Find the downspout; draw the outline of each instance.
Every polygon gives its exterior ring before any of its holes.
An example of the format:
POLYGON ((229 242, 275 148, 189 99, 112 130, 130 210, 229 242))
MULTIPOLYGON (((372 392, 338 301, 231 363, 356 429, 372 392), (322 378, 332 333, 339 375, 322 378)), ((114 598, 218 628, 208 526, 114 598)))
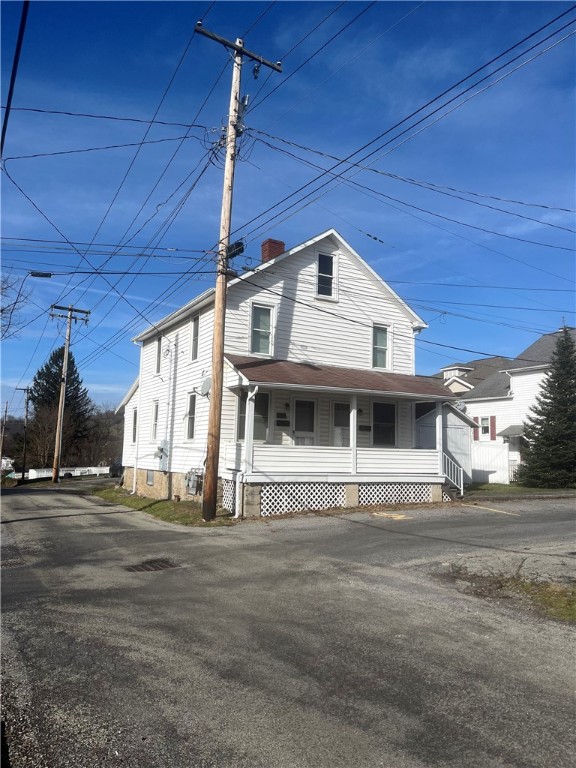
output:
POLYGON ((436 448, 438 452, 438 471, 439 475, 444 476, 443 465, 443 417, 442 413, 443 405, 442 401, 436 401, 436 448))
POLYGON ((245 420, 245 432, 244 437, 245 441, 244 460, 244 470, 237 473, 236 478, 235 511, 233 519, 241 519, 243 516, 243 501, 242 486, 244 478, 252 469, 253 434, 254 428, 254 401, 259 389, 257 385, 247 396, 245 420))
POLYGON ((137 488, 137 477, 139 453, 139 438, 142 414, 141 409, 142 392, 143 386, 142 378, 143 360, 143 343, 140 348, 140 362, 138 386, 137 422, 136 427, 136 440, 134 464, 133 475, 133 481, 131 495, 136 494, 137 488))

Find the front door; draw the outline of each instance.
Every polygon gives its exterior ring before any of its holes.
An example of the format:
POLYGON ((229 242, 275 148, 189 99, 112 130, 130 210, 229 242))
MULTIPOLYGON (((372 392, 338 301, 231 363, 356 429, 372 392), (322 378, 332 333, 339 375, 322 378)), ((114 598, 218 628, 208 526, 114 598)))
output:
POLYGON ((311 400, 295 400, 294 407, 294 427, 293 436, 295 445, 314 445, 315 441, 315 401, 311 400))

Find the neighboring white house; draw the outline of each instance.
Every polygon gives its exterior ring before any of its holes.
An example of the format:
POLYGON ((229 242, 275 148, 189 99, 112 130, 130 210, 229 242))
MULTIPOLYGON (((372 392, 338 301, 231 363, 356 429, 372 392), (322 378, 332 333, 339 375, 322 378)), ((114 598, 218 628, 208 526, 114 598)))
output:
MULTIPOLYGON (((513 480, 516 469, 521 460, 524 424, 536 399, 549 368, 550 359, 561 331, 543 336, 500 370, 487 377, 470 391, 459 395, 466 405, 466 413, 477 423, 473 433, 472 460, 472 477, 474 482, 508 483, 513 480)), ((569 330, 576 342, 576 329, 569 330)))
MULTIPOLYGON (((391 502, 428 502, 442 499, 445 483, 462 488, 462 470, 446 445, 442 402, 455 399, 436 379, 414 375, 414 336, 427 326, 333 229, 289 250, 277 239, 262 244, 262 262, 255 270, 230 280, 227 289, 224 384, 219 472, 223 507, 239 515, 275 514, 303 509, 391 502), (423 405, 432 411, 432 432, 421 442, 416 410, 423 405)), ((210 289, 134 339, 141 347, 140 375, 120 405, 125 414, 124 450, 125 482, 138 493, 161 498, 200 492, 206 451, 212 340, 214 290, 210 289)))

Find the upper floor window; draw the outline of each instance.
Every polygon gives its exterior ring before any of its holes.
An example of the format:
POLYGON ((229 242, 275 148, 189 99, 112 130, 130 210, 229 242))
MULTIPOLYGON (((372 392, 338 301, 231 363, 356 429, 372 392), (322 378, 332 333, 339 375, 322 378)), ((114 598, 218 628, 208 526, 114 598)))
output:
POLYGON ((318 254, 317 273, 317 296, 321 297, 336 298, 335 271, 335 256, 326 254, 318 254))
POLYGON ((188 393, 188 408, 186 416, 186 421, 187 425, 186 432, 186 437, 189 441, 194 438, 195 427, 196 395, 192 393, 188 393))
POLYGON ((272 344, 272 308, 259 305, 252 305, 252 312, 251 347, 251 353, 269 355, 271 354, 272 344))
POLYGON ((132 418, 132 443, 136 443, 137 437, 137 413, 138 413, 136 408, 133 409, 132 418))
POLYGON ((195 316, 192 320, 190 330, 191 336, 190 355, 190 359, 193 361, 198 358, 199 325, 199 316, 195 316))
POLYGON ((161 366, 162 344, 162 338, 158 337, 156 341, 156 355, 155 372, 156 374, 160 373, 161 366))
POLYGON ((374 402, 372 408, 372 418, 373 422, 372 426, 373 442, 373 446, 382 446, 393 447, 396 443, 396 406, 392 403, 374 402))
POLYGON ((388 329, 383 326, 373 326, 373 333, 372 358, 372 366, 375 368, 389 368, 388 335, 388 329))
POLYGON ((156 442, 157 436, 158 427, 159 405, 159 400, 152 401, 151 426, 151 440, 156 442))
POLYGON ((487 417, 482 417, 481 420, 481 435, 485 436, 489 436, 490 434, 490 429, 489 418, 487 417))

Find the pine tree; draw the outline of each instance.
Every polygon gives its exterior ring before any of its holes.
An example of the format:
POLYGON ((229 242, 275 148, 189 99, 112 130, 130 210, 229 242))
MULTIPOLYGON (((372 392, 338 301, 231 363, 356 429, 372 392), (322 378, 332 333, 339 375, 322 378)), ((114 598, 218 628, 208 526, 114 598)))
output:
MULTIPOLYGON (((47 363, 39 369, 34 377, 30 392, 30 399, 33 409, 33 416, 30 426, 31 445, 38 443, 38 461, 45 465, 47 461, 47 454, 50 445, 54 445, 61 381, 64 345, 52 352, 47 363)), ((70 351, 68 361, 67 378, 65 394, 64 421, 62 444, 62 463, 74 463, 82 448, 82 442, 88 434, 90 418, 94 407, 77 369, 73 355, 70 351)))
POLYGON ((532 411, 525 424, 524 436, 528 445, 522 454, 522 463, 519 469, 518 482, 526 486, 555 488, 576 486, 576 346, 568 330, 565 326, 557 341, 551 360, 550 367, 532 411))

